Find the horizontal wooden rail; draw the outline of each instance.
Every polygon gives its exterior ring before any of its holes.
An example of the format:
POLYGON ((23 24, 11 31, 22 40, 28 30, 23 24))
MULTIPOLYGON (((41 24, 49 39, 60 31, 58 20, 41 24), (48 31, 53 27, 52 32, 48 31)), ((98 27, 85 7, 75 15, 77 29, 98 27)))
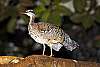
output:
MULTIPOLYGON (((10 63, 4 64, 0 64, 0 67, 100 67, 100 64, 95 62, 79 61, 74 60, 70 59, 67 59, 57 58, 45 56, 39 55, 31 55, 33 56, 29 56, 23 59, 21 57, 21 60, 17 63, 10 63)), ((10 61, 11 62, 14 60, 10 61)))

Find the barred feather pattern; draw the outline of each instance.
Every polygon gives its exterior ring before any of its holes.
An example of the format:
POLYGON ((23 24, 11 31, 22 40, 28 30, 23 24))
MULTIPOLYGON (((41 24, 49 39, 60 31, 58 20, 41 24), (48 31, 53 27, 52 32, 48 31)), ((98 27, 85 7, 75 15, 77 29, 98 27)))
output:
POLYGON ((59 49, 63 46, 67 49, 71 51, 78 47, 78 45, 75 41, 70 39, 69 35, 68 35, 60 28, 54 25, 49 23, 44 23, 41 22, 37 23, 32 23, 32 24, 28 26, 29 33, 32 38, 37 42, 43 44, 47 44, 49 47, 52 43, 52 48, 57 51, 59 51, 59 49))
MULTIPOLYGON (((63 40, 61 39, 63 39, 62 30, 57 27, 52 25, 48 23, 34 23, 31 25, 29 25, 28 30, 29 30, 29 34, 34 36, 30 36, 34 39, 36 39, 37 38, 43 40, 44 40, 45 44, 55 43, 60 42, 60 44, 63 40), (35 37, 36 38, 34 38, 34 37, 35 37), (54 41, 55 41, 55 42, 54 43, 54 41)), ((42 41, 41 44, 43 44, 42 41)))
POLYGON ((77 48, 78 47, 80 46, 73 40, 69 37, 69 35, 65 33, 64 40, 63 44, 66 49, 71 51, 77 48))

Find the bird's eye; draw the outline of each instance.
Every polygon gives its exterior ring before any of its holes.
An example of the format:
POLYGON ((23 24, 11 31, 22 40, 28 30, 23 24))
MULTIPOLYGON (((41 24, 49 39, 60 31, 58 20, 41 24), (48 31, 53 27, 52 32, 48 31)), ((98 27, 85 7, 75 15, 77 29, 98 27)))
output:
POLYGON ((50 41, 50 39, 47 40, 50 41))
POLYGON ((54 40, 56 40, 55 38, 54 40))

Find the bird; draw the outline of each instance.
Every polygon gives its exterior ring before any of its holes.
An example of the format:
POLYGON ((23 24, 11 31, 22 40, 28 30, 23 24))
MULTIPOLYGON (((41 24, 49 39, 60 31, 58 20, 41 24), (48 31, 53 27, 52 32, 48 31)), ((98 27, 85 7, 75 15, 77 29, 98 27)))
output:
POLYGON ((64 30, 59 27, 59 26, 46 22, 39 22, 37 23, 34 21, 36 17, 35 12, 34 14, 33 10, 25 10, 27 11, 23 13, 30 17, 28 25, 28 31, 30 36, 37 42, 41 44, 43 44, 43 53, 42 53, 44 56, 46 46, 47 44, 50 48, 50 54, 51 52, 50 56, 53 56, 52 49, 56 50, 54 51, 59 51, 63 45, 67 50, 69 50, 71 51, 77 48, 78 46, 79 48, 79 43, 78 45, 76 41, 75 43, 75 41, 71 39, 69 35, 63 31, 64 30))

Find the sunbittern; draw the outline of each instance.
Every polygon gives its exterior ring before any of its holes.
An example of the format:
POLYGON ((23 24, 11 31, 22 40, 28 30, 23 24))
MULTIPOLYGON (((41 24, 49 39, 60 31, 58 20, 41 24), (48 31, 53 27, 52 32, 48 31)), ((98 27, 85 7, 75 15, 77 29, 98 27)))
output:
POLYGON ((73 50, 79 46, 75 41, 70 39, 69 35, 64 32, 61 28, 53 24, 41 22, 35 23, 34 20, 36 16, 33 12, 33 10, 27 10, 24 14, 28 15, 30 18, 29 24, 28 27, 29 35, 37 42, 43 44, 43 54, 44 56, 45 48, 45 44, 46 44, 50 47, 51 53, 50 57, 51 56, 53 55, 52 52, 52 48, 57 51, 59 51, 62 46, 63 46, 68 50, 72 51, 73 50))

